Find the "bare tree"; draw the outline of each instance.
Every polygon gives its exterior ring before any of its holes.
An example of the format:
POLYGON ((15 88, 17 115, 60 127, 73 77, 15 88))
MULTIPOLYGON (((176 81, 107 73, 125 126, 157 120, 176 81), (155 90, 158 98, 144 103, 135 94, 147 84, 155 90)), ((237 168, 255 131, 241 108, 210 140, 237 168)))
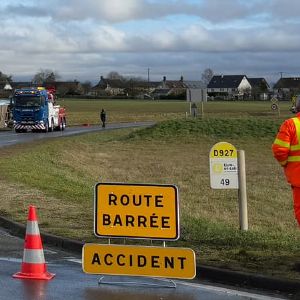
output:
POLYGON ((112 71, 108 73, 107 76, 108 79, 118 79, 122 80, 125 78, 117 72, 116 71, 112 71))
POLYGON ((60 75, 54 71, 53 71, 49 69, 40 69, 40 71, 34 75, 33 79, 32 80, 33 83, 40 84, 49 83, 57 81, 60 77, 60 75))
POLYGON ((213 69, 208 68, 204 70, 201 76, 201 78, 202 82, 206 85, 208 85, 208 84, 212 78, 214 74, 215 73, 211 70, 213 69))
POLYGON ((7 75, 3 73, 0 71, 0 82, 7 82, 11 83, 12 81, 12 75, 7 75))

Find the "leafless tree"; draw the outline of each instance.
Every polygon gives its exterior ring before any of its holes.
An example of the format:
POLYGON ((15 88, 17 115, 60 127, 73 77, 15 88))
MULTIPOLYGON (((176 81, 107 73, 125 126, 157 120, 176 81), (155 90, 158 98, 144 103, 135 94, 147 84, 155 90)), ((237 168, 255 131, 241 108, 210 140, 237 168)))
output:
POLYGON ((60 75, 56 72, 52 70, 48 69, 40 69, 40 71, 33 76, 32 82, 38 84, 49 83, 57 81, 60 77, 60 75))
POLYGON ((116 71, 112 71, 108 73, 107 76, 108 79, 118 79, 122 80, 125 78, 117 72, 116 71))
POLYGON ((11 83, 12 81, 12 75, 7 75, 3 73, 0 71, 0 82, 7 82, 11 83))
POLYGON ((208 68, 204 70, 201 76, 201 78, 202 82, 206 85, 208 85, 208 84, 212 78, 214 74, 215 73, 211 70, 213 69, 208 68))

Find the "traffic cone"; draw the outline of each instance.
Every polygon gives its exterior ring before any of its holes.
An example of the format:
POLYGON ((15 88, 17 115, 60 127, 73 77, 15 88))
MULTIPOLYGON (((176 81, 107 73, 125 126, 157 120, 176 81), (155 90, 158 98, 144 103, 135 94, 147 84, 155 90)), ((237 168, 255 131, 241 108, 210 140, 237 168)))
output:
POLYGON ((36 211, 35 206, 30 206, 28 215, 24 248, 23 258, 21 267, 21 271, 13 275, 14 278, 25 279, 35 279, 48 280, 52 279, 55 275, 47 272, 47 267, 45 262, 42 243, 38 226, 36 211))

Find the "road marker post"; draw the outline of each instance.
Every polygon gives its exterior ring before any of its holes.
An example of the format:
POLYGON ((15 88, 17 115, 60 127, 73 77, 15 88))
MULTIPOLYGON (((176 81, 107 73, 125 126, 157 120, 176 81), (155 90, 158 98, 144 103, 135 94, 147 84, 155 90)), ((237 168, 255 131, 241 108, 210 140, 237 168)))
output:
POLYGON ((232 144, 225 142, 219 142, 214 145, 211 149, 209 154, 210 162, 210 185, 212 189, 238 189, 239 215, 239 219, 240 229, 246 231, 248 230, 248 220, 247 203, 246 180, 245 154, 244 150, 238 150, 232 144))

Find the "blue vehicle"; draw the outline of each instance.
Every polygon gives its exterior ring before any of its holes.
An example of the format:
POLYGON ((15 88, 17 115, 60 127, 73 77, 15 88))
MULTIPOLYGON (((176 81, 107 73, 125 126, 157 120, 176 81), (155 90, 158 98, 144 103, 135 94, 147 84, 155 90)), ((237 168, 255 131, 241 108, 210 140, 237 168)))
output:
POLYGON ((24 88, 15 90, 13 98, 13 116, 14 128, 16 132, 27 132, 29 129, 33 132, 45 132, 52 131, 55 129, 64 130, 66 123, 65 109, 58 105, 54 105, 54 96, 50 92, 43 88, 24 88))

